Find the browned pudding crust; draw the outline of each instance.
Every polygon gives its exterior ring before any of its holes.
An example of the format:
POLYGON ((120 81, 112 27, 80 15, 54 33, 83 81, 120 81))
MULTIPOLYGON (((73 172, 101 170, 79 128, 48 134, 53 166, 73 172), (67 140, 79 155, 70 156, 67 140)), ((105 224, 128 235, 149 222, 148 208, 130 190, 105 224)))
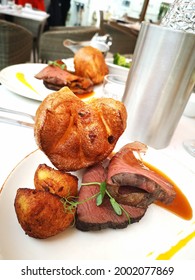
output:
POLYGON ((55 167, 56 167, 60 170, 71 171, 78 170, 92 165, 105 159, 113 150, 119 138, 126 128, 126 121, 127 115, 125 107, 123 103, 110 98, 102 98, 94 99, 89 103, 85 103, 71 92, 69 88, 65 87, 59 91, 51 94, 42 102, 37 111, 34 132, 36 141, 39 147, 48 157, 55 167))
POLYGON ((103 55, 99 50, 90 46, 86 46, 77 51, 74 57, 74 61, 75 71, 78 76, 87 77, 85 78, 90 78, 94 84, 99 84, 103 82, 104 76, 108 74, 109 71, 103 55))

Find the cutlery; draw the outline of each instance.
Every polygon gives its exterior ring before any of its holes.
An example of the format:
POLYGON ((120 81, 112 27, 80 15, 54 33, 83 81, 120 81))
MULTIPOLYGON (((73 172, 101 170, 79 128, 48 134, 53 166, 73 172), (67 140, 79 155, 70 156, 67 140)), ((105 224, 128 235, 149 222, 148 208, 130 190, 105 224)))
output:
POLYGON ((27 127, 33 128, 34 127, 34 123, 35 117, 32 115, 27 113, 14 110, 6 108, 0 107, 0 112, 9 113, 7 114, 12 114, 29 118, 29 119, 34 122, 28 122, 21 120, 13 118, 2 116, 0 116, 0 122, 2 122, 15 125, 27 127))

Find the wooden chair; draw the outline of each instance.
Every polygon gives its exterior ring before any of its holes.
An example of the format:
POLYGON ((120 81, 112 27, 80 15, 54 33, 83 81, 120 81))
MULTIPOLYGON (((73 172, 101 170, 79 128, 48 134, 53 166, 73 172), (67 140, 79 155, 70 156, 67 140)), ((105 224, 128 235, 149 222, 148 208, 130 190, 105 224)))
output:
POLYGON ((13 23, 4 20, 0 20, 0 70, 8 66, 15 64, 29 62, 31 58, 31 55, 33 43, 33 37, 31 33, 29 31, 22 27, 13 23))

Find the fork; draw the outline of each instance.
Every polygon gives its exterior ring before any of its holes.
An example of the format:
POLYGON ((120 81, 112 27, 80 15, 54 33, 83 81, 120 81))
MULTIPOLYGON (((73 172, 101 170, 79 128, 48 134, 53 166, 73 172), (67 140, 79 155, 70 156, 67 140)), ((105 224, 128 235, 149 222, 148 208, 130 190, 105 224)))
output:
POLYGON ((27 127, 33 128, 34 127, 34 123, 35 117, 33 115, 23 112, 21 112, 19 111, 6 108, 0 107, 0 112, 2 112, 12 114, 23 116, 27 117, 33 121, 33 123, 28 122, 20 120, 7 117, 1 116, 0 117, 0 122, 3 122, 16 125, 27 127))

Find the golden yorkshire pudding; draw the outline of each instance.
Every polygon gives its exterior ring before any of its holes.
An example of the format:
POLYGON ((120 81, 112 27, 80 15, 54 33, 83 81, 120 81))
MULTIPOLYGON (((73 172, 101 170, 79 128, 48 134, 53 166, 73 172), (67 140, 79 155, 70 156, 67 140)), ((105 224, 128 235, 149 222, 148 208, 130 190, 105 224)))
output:
POLYGON ((103 98, 93 99, 88 103, 83 102, 82 100, 73 94, 68 87, 64 87, 60 91, 52 93, 45 98, 38 108, 36 115, 34 130, 35 137, 38 147, 45 153, 56 168, 66 171, 73 171, 90 166, 105 159, 113 150, 119 138, 126 128, 126 120, 127 116, 126 109, 123 103, 110 98, 103 98))
POLYGON ((75 53, 74 58, 74 65, 76 74, 81 77, 90 78, 94 84, 98 84, 103 82, 104 76, 108 74, 109 71, 103 55, 99 50, 95 48, 90 46, 87 46, 80 49, 75 53))

